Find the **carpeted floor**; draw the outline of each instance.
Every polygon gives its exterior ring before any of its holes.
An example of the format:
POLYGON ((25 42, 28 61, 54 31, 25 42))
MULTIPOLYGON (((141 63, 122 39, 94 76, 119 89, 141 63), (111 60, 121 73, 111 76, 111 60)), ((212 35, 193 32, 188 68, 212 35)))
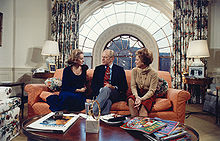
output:
MULTIPOLYGON (((200 138, 200 141, 219 141, 220 139, 220 125, 216 125, 215 120, 215 116, 202 111, 202 105, 200 104, 187 104, 186 108, 186 117, 185 124, 190 126, 196 130, 199 134, 200 138), (187 114, 187 113, 191 113, 190 112, 194 114, 187 114)), ((13 139, 13 141, 23 141, 27 140, 26 136, 21 133, 20 135, 13 139)), ((27 113, 27 104, 25 104, 25 107, 24 112, 27 113)), ((25 116, 23 117, 26 117, 26 113, 25 116)))

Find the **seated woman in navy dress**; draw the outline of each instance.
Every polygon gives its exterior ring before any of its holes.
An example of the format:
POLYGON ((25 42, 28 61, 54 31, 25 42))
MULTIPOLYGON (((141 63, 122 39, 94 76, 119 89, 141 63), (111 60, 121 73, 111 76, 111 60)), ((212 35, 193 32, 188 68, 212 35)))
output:
POLYGON ((55 111, 60 111, 64 110, 71 111, 80 111, 84 109, 85 107, 86 95, 85 97, 86 87, 85 88, 86 80, 86 72, 89 66, 83 65, 84 61, 84 56, 82 51, 78 49, 74 49, 76 50, 73 50, 71 55, 67 62, 69 65, 68 67, 64 68, 62 82, 61 92, 57 95, 52 95, 48 97, 47 97, 46 101, 49 105, 50 110, 54 112, 55 111))

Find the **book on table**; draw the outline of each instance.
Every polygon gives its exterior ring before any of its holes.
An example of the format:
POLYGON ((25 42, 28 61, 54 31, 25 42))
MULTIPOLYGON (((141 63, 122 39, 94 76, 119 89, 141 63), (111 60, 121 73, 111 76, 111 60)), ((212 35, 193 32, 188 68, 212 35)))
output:
POLYGON ((153 118, 143 117, 135 117, 133 118, 124 124, 120 126, 122 128, 128 130, 133 130, 140 131, 145 133, 150 134, 158 130, 167 125, 166 123, 152 119, 153 118))
POLYGON ((35 121, 27 126, 26 130, 33 131, 49 132, 60 133, 64 133, 70 126, 74 124, 79 117, 79 115, 75 114, 62 114, 58 115, 56 114, 58 113, 52 112, 48 114, 35 121))

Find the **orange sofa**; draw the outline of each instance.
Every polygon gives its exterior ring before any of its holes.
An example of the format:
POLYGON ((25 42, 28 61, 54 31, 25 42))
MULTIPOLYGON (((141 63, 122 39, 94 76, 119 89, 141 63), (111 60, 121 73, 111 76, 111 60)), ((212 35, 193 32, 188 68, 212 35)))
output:
MULTIPOLYGON (((159 77, 165 79, 168 83, 169 88, 168 89, 166 98, 157 98, 155 103, 152 109, 152 112, 148 115, 151 117, 158 117, 163 119, 179 121, 179 122, 184 123, 185 115, 185 106, 186 102, 190 97, 190 96, 189 92, 183 90, 175 89, 171 88, 171 76, 169 72, 162 71, 158 71, 158 73, 159 77)), ((50 92, 46 85, 44 84, 27 84, 25 87, 25 92, 27 92, 28 96, 28 118, 38 115, 46 114, 52 111, 49 110, 49 106, 45 101, 47 96, 48 96, 54 93, 55 94, 59 94, 59 92, 50 92)), ((111 108, 111 113, 115 113, 125 115, 130 114, 126 101, 121 101, 113 104, 111 108)), ((91 90, 89 86, 90 86, 94 70, 90 68, 87 72, 88 86, 87 85, 88 90, 87 94, 88 98, 91 94, 91 90)), ((126 94, 127 96, 131 94, 130 84, 131 76, 131 70, 125 70, 128 86, 128 90, 126 94)), ((62 77, 63 69, 57 69, 54 75, 55 78, 59 78, 62 79, 62 77)))

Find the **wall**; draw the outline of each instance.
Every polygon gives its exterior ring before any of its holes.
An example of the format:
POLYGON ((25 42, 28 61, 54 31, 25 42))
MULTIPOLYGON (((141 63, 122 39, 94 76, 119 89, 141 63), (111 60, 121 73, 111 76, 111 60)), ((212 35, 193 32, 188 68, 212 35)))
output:
POLYGON ((0 81, 17 81, 18 79, 22 79, 25 73, 29 72, 31 75, 31 69, 41 67, 43 63, 43 58, 40 53, 41 53, 41 49, 44 41, 48 39, 49 32, 50 0, 0 0, 0 10, 3 14, 3 45, 0 49, 0 81))
POLYGON ((6 80, 11 80, 12 78, 12 73, 11 68, 13 64, 13 52, 14 30, 13 24, 14 14, 13 8, 14 4, 14 1, 12 0, 0 0, 0 12, 3 13, 3 17, 2 34, 2 47, 0 47, 0 81, 1 79, 6 80))

